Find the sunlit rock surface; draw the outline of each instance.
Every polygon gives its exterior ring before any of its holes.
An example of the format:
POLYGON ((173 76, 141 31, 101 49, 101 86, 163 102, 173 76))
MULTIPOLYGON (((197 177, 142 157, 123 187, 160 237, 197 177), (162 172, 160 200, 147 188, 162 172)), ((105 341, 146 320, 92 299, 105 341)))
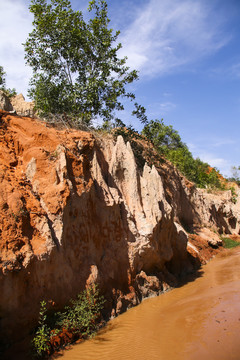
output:
POLYGON ((58 130, 36 120, 20 117, 0 110, 0 243, 1 251, 0 300, 1 336, 12 341, 20 340, 33 329, 37 320, 40 299, 53 300, 59 308, 88 285, 97 282, 106 298, 105 313, 114 316, 139 303, 144 297, 157 295, 176 285, 187 273, 194 271, 201 261, 206 261, 218 251, 221 241, 215 232, 234 234, 239 234, 239 200, 233 205, 230 191, 212 195, 205 190, 198 190, 190 183, 168 162, 151 165, 147 162, 139 167, 129 142, 125 143, 122 137, 102 136, 75 130, 58 130), (202 244, 210 249, 204 256, 202 244))

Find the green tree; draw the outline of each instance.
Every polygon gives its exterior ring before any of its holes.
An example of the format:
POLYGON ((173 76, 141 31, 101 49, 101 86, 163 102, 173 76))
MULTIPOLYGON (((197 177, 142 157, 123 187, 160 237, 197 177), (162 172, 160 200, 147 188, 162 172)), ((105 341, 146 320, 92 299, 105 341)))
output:
POLYGON ((193 155, 189 150, 186 144, 183 143, 179 134, 172 126, 168 126, 164 124, 163 120, 152 120, 143 128, 142 134, 148 138, 153 144, 158 152, 163 155, 169 160, 191 181, 195 182, 197 186, 202 187, 210 186, 213 187, 221 188, 221 182, 219 178, 219 172, 215 168, 211 168, 209 164, 205 163, 198 158, 194 159, 193 155))
POLYGON ((15 88, 11 89, 9 88, 7 89, 5 85, 6 85, 6 81, 5 76, 6 74, 2 66, 0 66, 0 90, 2 90, 8 97, 12 97, 16 95, 17 93, 16 94, 16 90, 15 88))
POLYGON ((4 70, 2 66, 0 66, 0 83, 1 89, 4 88, 5 88, 5 74, 4 70))
POLYGON ((142 134, 148 138, 154 145, 158 151, 160 153, 166 155, 171 150, 179 149, 180 148, 185 150, 186 146, 181 140, 181 138, 177 131, 173 129, 174 128, 170 125, 168 126, 164 124, 163 120, 157 120, 151 120, 144 128, 142 132, 142 134))
POLYGON ((31 80, 29 94, 35 101, 36 107, 44 114, 50 113, 55 114, 65 113, 75 117, 74 127, 83 122, 89 124, 93 118, 100 116, 105 121, 111 121, 114 117, 114 110, 124 110, 121 98, 135 99, 134 94, 126 91, 126 85, 131 83, 139 77, 136 71, 130 71, 126 64, 126 58, 119 59, 117 53, 122 44, 115 45, 120 31, 115 32, 108 27, 110 21, 108 17, 107 4, 104 0, 94 0, 89 2, 89 12, 94 14, 87 23, 83 18, 82 12, 72 10, 70 0, 50 0, 50 4, 45 0, 32 0, 29 9, 34 14, 33 29, 24 45, 25 49, 25 57, 27 64, 33 68, 33 76, 31 80))
POLYGON ((233 175, 229 178, 228 179, 229 181, 236 182, 239 186, 240 184, 240 166, 236 167, 237 166, 232 166, 231 170, 232 174, 233 175))

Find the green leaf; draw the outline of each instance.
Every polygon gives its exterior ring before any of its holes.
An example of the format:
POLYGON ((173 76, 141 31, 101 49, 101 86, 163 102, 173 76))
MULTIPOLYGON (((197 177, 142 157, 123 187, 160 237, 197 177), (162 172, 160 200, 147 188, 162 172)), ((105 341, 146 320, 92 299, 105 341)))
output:
POLYGON ((125 66, 126 58, 120 59, 116 54, 122 45, 116 43, 120 31, 114 32, 109 26, 109 22, 107 4, 105 0, 89 1, 90 20, 85 21, 82 12, 72 10, 70 1, 64 0, 32 0, 29 9, 34 14, 33 29, 24 45, 25 49, 25 57, 27 64, 33 68, 33 76, 30 83, 29 96, 35 101, 36 107, 43 116, 50 114, 60 114, 64 113, 68 116, 79 119, 81 113, 81 120, 74 121, 72 125, 77 126, 83 122, 90 124, 93 118, 101 117, 105 121, 111 121, 114 117, 114 110, 125 110, 121 98, 134 98, 133 94, 126 92, 126 86, 139 78, 135 70, 131 71, 125 66))

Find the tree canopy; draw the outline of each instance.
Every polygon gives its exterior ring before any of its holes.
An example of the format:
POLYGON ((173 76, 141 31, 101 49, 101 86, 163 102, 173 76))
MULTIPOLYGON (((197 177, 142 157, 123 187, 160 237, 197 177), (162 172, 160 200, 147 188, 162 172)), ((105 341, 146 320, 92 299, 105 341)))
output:
POLYGON ((163 155, 175 165, 189 180, 194 182, 200 187, 212 186, 214 187, 221 188, 221 183, 219 173, 217 169, 210 167, 210 165, 202 161, 198 158, 194 159, 193 155, 189 150, 186 144, 183 143, 179 134, 172 126, 168 126, 164 124, 163 120, 152 120, 143 128, 142 134, 148 138, 153 144, 158 152, 163 155))
MULTIPOLYGON (((73 11, 70 0, 31 0, 30 11, 34 15, 33 30, 24 44, 26 62, 33 68, 33 76, 30 82, 29 96, 34 100, 39 113, 45 116, 49 114, 57 115, 62 114, 71 121, 70 125, 77 127, 83 124, 90 124, 94 118, 100 117, 103 121, 103 129, 111 129, 113 119, 116 125, 125 130, 125 124, 115 116, 115 111, 124 110, 123 99, 128 97, 131 101, 135 99, 135 95, 127 90, 127 86, 139 78, 136 70, 131 71, 126 65, 126 57, 121 59, 117 56, 122 44, 116 44, 120 32, 109 28, 108 8, 106 0, 93 0, 89 2, 89 20, 85 20, 81 11, 73 11)), ((145 108, 135 102, 135 109, 132 113, 145 125, 142 134, 152 141, 158 152, 173 162, 184 175, 201 187, 209 185, 221 187, 218 171, 199 159, 194 159, 186 144, 183 143, 179 134, 172 126, 165 125, 162 120, 148 121, 145 108)), ((136 131, 132 127, 128 127, 127 134, 135 135, 136 131)), ((0 79, 4 82, 4 72, 0 67, 0 79)))
POLYGON ((0 66, 0 84, 1 88, 4 88, 5 86, 5 74, 4 70, 2 66, 0 66))
POLYGON ((145 126, 142 132, 142 134, 148 138, 155 146, 159 153, 167 155, 166 154, 167 152, 172 149, 181 148, 185 148, 186 146, 181 140, 181 138, 177 131, 173 129, 174 128, 170 125, 168 126, 164 124, 163 120, 157 120, 152 120, 147 124, 145 126))
POLYGON ((227 180, 235 182, 240 186, 240 166, 236 167, 237 166, 232 166, 231 170, 232 174, 232 176, 227 180))
POLYGON ((57 114, 64 113, 77 116, 80 122, 90 123, 93 118, 99 116, 105 121, 113 120, 115 110, 125 109, 120 99, 125 98, 135 99, 134 94, 126 91, 126 85, 139 78, 136 70, 130 71, 126 64, 126 58, 119 59, 117 54, 122 44, 116 44, 119 33, 109 28, 109 22, 107 4, 104 0, 94 0, 89 2, 90 19, 86 22, 81 11, 74 11, 69 0, 32 0, 29 9, 34 14, 33 29, 24 45, 26 62, 33 68, 33 76, 31 80, 29 94, 34 100, 37 108, 44 114, 50 113, 57 114))
POLYGON ((2 90, 7 96, 11 97, 16 95, 17 93, 16 94, 16 90, 15 88, 9 89, 11 88, 6 88, 6 80, 5 78, 6 74, 3 67, 1 65, 0 67, 0 90, 2 90))

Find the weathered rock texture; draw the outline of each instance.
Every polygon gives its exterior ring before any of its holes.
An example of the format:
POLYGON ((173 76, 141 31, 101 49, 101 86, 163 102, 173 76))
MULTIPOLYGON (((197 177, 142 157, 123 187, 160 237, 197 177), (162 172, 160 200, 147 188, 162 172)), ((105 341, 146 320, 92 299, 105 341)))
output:
POLYGON ((4 92, 5 91, 0 90, 0 109, 6 111, 13 111, 13 107, 8 97, 4 92))
POLYGON ((219 244, 212 230, 234 234, 239 234, 239 200, 235 206, 231 201, 230 193, 215 195, 197 189, 183 178, 170 163, 166 162, 149 166, 146 162, 141 168, 136 165, 136 158, 130 145, 120 135, 115 141, 111 136, 100 137, 81 131, 53 129, 38 121, 11 115, 2 111, 0 115, 0 246, 1 250, 0 303, 1 335, 3 339, 19 341, 26 336, 36 323, 40 299, 53 300, 61 307, 86 286, 94 282, 98 283, 107 300, 106 311, 115 315, 140 302, 143 297, 155 295, 175 285, 179 279, 194 268, 201 257, 201 253, 196 236, 189 239, 189 230, 198 229, 200 240, 216 248, 219 244))
POLYGON ((0 90, 0 109, 6 111, 10 112, 14 112, 19 115, 22 116, 34 116, 35 113, 34 108, 34 102, 27 102, 22 94, 18 94, 15 96, 9 98, 4 92, 5 91, 0 90))

